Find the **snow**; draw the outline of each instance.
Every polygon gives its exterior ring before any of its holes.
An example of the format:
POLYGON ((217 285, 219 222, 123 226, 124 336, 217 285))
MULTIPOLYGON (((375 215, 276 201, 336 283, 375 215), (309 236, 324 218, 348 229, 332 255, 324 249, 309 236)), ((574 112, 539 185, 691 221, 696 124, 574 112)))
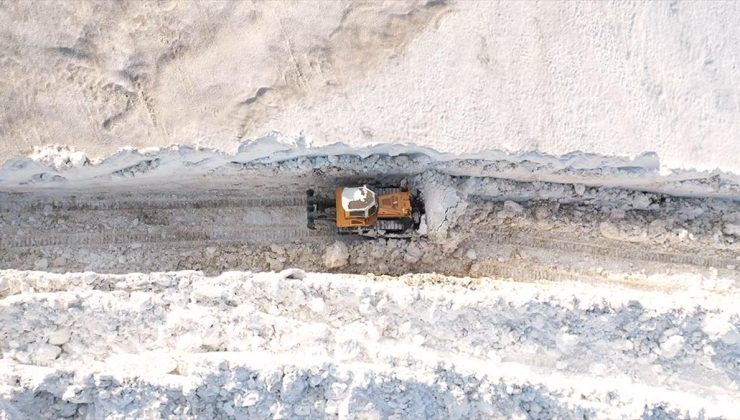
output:
MULTIPOLYGON (((573 190, 581 192, 579 185, 625 188, 687 196, 740 198, 740 175, 719 171, 661 170, 655 158, 643 156, 630 159, 583 153, 573 153, 563 156, 555 156, 539 153, 505 153, 498 151, 468 154, 442 153, 431 148, 396 144, 386 144, 357 148, 339 144, 316 148, 306 148, 300 138, 292 138, 274 133, 251 142, 259 151, 248 148, 234 155, 211 149, 194 148, 183 145, 145 151, 129 149, 79 167, 53 166, 56 158, 37 160, 31 157, 18 157, 0 165, 0 187, 5 191, 60 190, 77 191, 81 189, 109 191, 112 187, 124 190, 154 185, 175 187, 187 184, 195 187, 210 183, 229 182, 226 177, 238 175, 243 170, 263 171, 269 166, 279 173, 289 175, 310 174, 313 169, 359 171, 378 176, 388 173, 415 174, 422 172, 437 172, 454 176, 474 176, 493 177, 528 182, 577 183, 573 190)), ((733 220, 729 220, 728 229, 733 229, 733 220)), ((427 194, 435 194, 431 187, 427 194)))
POLYGON ((477 415, 542 417, 584 415, 588 417, 635 418, 657 407, 684 415, 726 416, 740 409, 733 360, 738 350, 737 343, 724 339, 740 327, 736 292, 722 293, 692 289, 675 292, 675 299, 666 300, 661 292, 582 283, 533 284, 484 279, 476 289, 464 288, 453 278, 434 284, 414 281, 414 275, 375 281, 364 276, 308 273, 299 281, 277 273, 232 272, 211 278, 196 272, 151 273, 147 275, 61 274, 3 271, 2 277, 21 280, 34 290, 5 297, 0 306, 0 334, 13 339, 2 342, 3 367, 0 371, 0 391, 13 409, 25 415, 58 415, 65 410, 93 410, 100 415, 206 416, 234 411, 235 415, 353 415, 466 418, 477 415), (49 368, 29 366, 26 356, 30 351, 32 363, 49 368))
POLYGON ((324 265, 329 269, 342 267, 348 264, 349 254, 348 248, 344 243, 340 242, 336 242, 328 247, 327 247, 323 256, 324 265))
POLYGON ((552 3, 405 0, 373 3, 350 0, 324 3, 244 2, 15 2, 0 7, 0 103, 0 419, 79 418, 733 418, 740 412, 740 294, 738 284, 740 221, 740 154, 737 81, 740 77, 740 2, 552 3), (263 206, 257 202, 278 196, 303 197, 307 184, 334 187, 339 179, 401 177, 424 199, 426 213, 414 240, 339 240, 305 231, 305 203, 263 206))
POLYGON ((431 28, 417 35, 400 57, 389 59, 374 75, 339 88, 343 95, 332 92, 295 102, 258 127, 330 141, 354 139, 353 146, 372 142, 414 142, 446 151, 479 152, 492 147, 510 151, 533 150, 559 155, 578 150, 603 154, 634 156, 646 151, 655 151, 668 168, 726 169, 737 173, 740 151, 734 124, 737 107, 731 80, 738 78, 738 57, 736 47, 740 34, 735 23, 738 10, 736 4, 716 3, 711 5, 683 4, 673 7, 668 4, 550 4, 459 2, 431 28), (373 137, 361 136, 363 126, 373 137))
MULTIPOLYGON (((434 2, 412 0, 379 3, 339 2, 316 8, 308 4, 195 2, 136 5, 122 9, 114 4, 83 5, 22 3, 3 10, 0 36, 9 57, 0 64, 6 85, 1 98, 7 109, 0 145, 2 160, 32 153, 35 146, 58 145, 76 150, 53 163, 63 166, 85 165, 82 152, 93 162, 126 147, 142 149, 178 144, 210 147, 232 154, 249 147, 242 144, 276 130, 316 148, 342 142, 354 148, 383 144, 415 145, 445 152, 476 154, 497 149, 506 153, 537 152, 560 156, 577 151, 612 156, 634 157, 654 151, 666 168, 740 172, 736 87, 740 75, 738 5, 734 2, 690 3, 558 3, 535 5, 526 3, 434 2)), ((253 148, 254 153, 272 154, 276 148, 253 148)))
MULTIPOLYGON (((215 148, 231 154, 249 147, 243 144, 277 130, 314 148, 343 142, 354 148, 383 144, 412 144, 446 152, 475 154, 496 149, 507 153, 536 152, 560 156, 577 151, 612 156, 634 157, 654 151, 667 169, 720 170, 739 173, 736 86, 740 64, 734 50, 740 39, 734 2, 704 4, 630 3, 549 4, 539 8, 525 3, 431 2, 409 0, 370 5, 354 2, 325 5, 320 11, 308 5, 228 3, 133 6, 120 11, 114 5, 42 7, 29 2, 4 10, 1 38, 9 45, 22 45, 26 48, 6 48, 9 55, 2 65, 7 86, 1 98, 7 109, 0 151, 4 161, 18 155, 45 156, 42 146, 71 147, 65 157, 47 157, 57 166, 77 166, 106 157, 125 147, 144 149, 178 144, 215 148)), ((262 146, 251 149, 269 155, 280 149, 262 146)))

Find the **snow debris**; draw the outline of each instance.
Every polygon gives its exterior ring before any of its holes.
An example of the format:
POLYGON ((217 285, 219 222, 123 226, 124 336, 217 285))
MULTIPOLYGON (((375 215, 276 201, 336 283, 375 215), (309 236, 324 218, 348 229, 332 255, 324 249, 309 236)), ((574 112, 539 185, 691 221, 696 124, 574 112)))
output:
POLYGON ((436 175, 428 176, 424 181, 423 194, 425 198, 425 213, 426 231, 428 236, 432 242, 440 243, 444 243, 448 236, 448 230, 453 227, 459 217, 465 210, 467 204, 459 194, 456 188, 443 178, 436 175))
POLYGON ((49 263, 48 259, 44 258, 39 258, 41 259, 36 260, 34 264, 34 269, 39 270, 43 270, 49 267, 49 263))
POLYGON ((88 273, 57 273, 0 271, 8 285, 22 278, 31 292, 4 297, 0 303, 0 336, 0 351, 9 357, 0 368, 0 391, 15 411, 26 417, 58 417, 67 412, 94 412, 101 416, 156 417, 274 416, 378 416, 466 418, 478 415, 497 417, 587 417, 636 418, 658 406, 690 416, 719 416, 735 412, 740 403, 733 387, 737 379, 736 362, 739 315, 735 291, 676 290, 667 301, 662 292, 577 282, 525 283, 480 279, 471 290, 469 280, 426 274, 374 280, 366 276, 305 273, 299 280, 283 273, 228 272, 211 278, 195 271, 120 275, 88 273))
POLYGON ((740 237, 740 224, 729 223, 725 223, 722 229, 723 233, 727 235, 731 235, 733 236, 740 237))
POLYGON ((82 167, 90 163, 88 157, 82 152, 76 151, 67 146, 59 145, 46 145, 48 146, 35 147, 29 158, 49 165, 58 170, 62 169, 82 167))
POLYGON ((70 329, 66 327, 65 328, 61 328, 49 334, 48 339, 49 344, 60 346, 66 343, 70 340, 70 329))
POLYGON ((59 356, 62 351, 60 347, 54 345, 41 343, 37 345, 32 357, 34 362, 41 365, 46 365, 53 361, 59 356))
POLYGON ((342 242, 336 241, 331 246, 327 247, 323 256, 323 261, 325 266, 330 269, 342 267, 348 264, 349 260, 349 251, 347 245, 342 242))
MULTIPOLYGON (((735 201, 678 197, 594 185, 566 170, 567 183, 523 182, 489 176, 509 164, 448 161, 428 169, 422 156, 299 156, 280 164, 231 162, 240 170, 303 176, 317 168, 318 184, 327 183, 349 166, 384 173, 403 162, 420 175, 404 176, 408 187, 424 199, 427 237, 336 241, 335 231, 308 230, 305 225, 305 189, 285 191, 283 179, 254 188, 254 196, 224 188, 180 192, 92 193, 0 193, 0 226, 4 232, 0 264, 33 271, 0 270, 0 338, 0 407, 22 419, 74 416, 211 418, 216 417, 378 417, 629 418, 673 412, 689 418, 739 412, 736 392, 738 347, 737 242, 729 233, 738 222, 735 201), (327 269, 348 274, 329 275, 312 272, 327 269)), ((162 172, 172 161, 122 154, 117 169, 124 179, 162 172)), ((523 167, 522 178, 536 173, 523 167)))

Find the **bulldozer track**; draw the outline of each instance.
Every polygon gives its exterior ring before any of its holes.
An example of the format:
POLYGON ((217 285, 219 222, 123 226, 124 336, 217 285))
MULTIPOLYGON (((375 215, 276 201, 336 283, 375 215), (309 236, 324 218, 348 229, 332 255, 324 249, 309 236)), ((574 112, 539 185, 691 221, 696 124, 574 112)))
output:
POLYGON ((550 282, 579 281, 588 283, 599 282, 608 282, 633 287, 637 287, 655 290, 660 289, 664 291, 670 291, 678 288, 673 286, 664 284, 660 285, 646 283, 644 280, 632 278, 616 279, 612 279, 608 278, 602 274, 596 273, 567 271, 530 265, 523 267, 512 264, 495 261, 484 261, 476 264, 471 270, 471 274, 482 276, 515 279, 516 281, 537 282, 550 282))
POLYGON ((612 244, 603 244, 587 243, 567 240, 533 236, 528 234, 511 234, 495 232, 481 232, 475 235, 479 238, 483 237, 492 244, 509 245, 538 249, 542 249, 607 257, 615 259, 687 265, 694 266, 723 268, 738 265, 738 260, 718 257, 707 257, 694 254, 657 251, 650 251, 638 246, 626 243, 612 244))
POLYGON ((249 229, 165 229, 159 232, 132 232, 128 230, 107 230, 103 232, 98 232, 63 234, 32 234, 15 237, 9 236, 0 236, 0 249, 7 248, 41 247, 54 246, 93 246, 156 243, 187 242, 214 242, 260 243, 265 244, 309 238, 332 237, 332 233, 312 231, 304 227, 286 226, 271 226, 269 227, 257 227, 249 229))
POLYGON ((245 207, 305 207, 306 203, 305 194, 272 198, 250 197, 223 197, 195 199, 191 198, 153 197, 141 197, 128 199, 110 198, 92 199, 88 197, 82 200, 66 198, 42 200, 0 200, 0 212, 17 212, 40 211, 45 210, 78 211, 145 210, 186 209, 210 208, 245 207))

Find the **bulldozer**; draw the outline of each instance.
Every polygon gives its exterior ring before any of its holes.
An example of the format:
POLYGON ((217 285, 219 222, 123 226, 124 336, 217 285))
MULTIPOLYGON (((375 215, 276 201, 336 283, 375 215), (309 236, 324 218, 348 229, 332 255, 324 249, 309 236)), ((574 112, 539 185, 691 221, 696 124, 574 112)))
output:
POLYGON ((307 190, 307 224, 309 229, 317 229, 317 222, 324 222, 333 223, 337 232, 341 234, 353 234, 372 237, 387 237, 402 238, 411 237, 419 226, 422 214, 422 206, 420 200, 415 199, 406 187, 371 187, 367 185, 349 187, 341 186, 336 188, 332 198, 322 196, 312 189, 307 190))

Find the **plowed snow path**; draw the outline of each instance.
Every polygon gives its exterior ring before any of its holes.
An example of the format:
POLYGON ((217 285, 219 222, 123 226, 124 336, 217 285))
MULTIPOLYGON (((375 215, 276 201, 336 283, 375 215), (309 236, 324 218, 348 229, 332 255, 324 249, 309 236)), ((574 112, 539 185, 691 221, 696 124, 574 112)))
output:
POLYGON ((246 185, 240 188, 182 191, 167 190, 117 193, 49 192, 2 194, 0 202, 0 268, 37 269, 60 272, 87 270, 118 273, 202 268, 212 275, 227 270, 279 270, 286 266, 318 271, 323 268, 321 256, 327 244, 338 239, 348 244, 349 263, 338 270, 351 273, 393 274, 435 272, 453 275, 489 275, 513 277, 523 281, 578 279, 589 281, 618 281, 638 284, 645 275, 691 273, 712 279, 740 280, 740 247, 731 228, 740 222, 740 213, 736 202, 715 199, 683 198, 618 189, 575 187, 566 184, 520 183, 490 178, 454 177, 427 173, 406 179, 425 196, 430 236, 409 241, 364 240, 350 236, 337 236, 331 229, 309 230, 306 226, 306 201, 303 183, 331 192, 333 186, 348 182, 325 177, 279 187, 282 178, 276 177, 270 186, 246 185))
POLYGON ((251 191, 221 192, 200 192, 186 196, 166 192, 132 195, 128 197, 108 194, 86 194, 30 197, 26 196, 6 196, 0 206, 0 217, 3 223, 0 232, 0 248, 71 246, 103 247, 112 244, 135 244, 154 243, 161 244, 183 242, 205 242, 276 243, 317 236, 322 233, 307 230, 305 222, 306 201, 304 192, 276 191, 262 192, 265 196, 255 196, 251 191))
POLYGON ((332 230, 307 230, 304 184, 330 189, 345 182, 327 177, 290 183, 278 176, 271 182, 241 181, 239 188, 138 190, 133 192, 31 192, 0 195, 0 269, 0 317, 0 411, 17 418, 74 416, 211 417, 224 414, 239 417, 354 415, 400 416, 405 418, 552 417, 726 416, 740 411, 737 388, 740 354, 740 317, 737 311, 740 253, 735 227, 740 225, 737 202, 721 199, 681 198, 635 191, 423 173, 407 180, 425 199, 428 236, 405 241, 336 236, 332 230), (474 277, 456 278, 433 274, 414 274, 401 277, 306 274, 298 269, 257 275, 250 273, 294 267, 314 271, 325 270, 323 255, 337 239, 347 246, 347 263, 334 271, 391 275, 434 272, 474 277))

